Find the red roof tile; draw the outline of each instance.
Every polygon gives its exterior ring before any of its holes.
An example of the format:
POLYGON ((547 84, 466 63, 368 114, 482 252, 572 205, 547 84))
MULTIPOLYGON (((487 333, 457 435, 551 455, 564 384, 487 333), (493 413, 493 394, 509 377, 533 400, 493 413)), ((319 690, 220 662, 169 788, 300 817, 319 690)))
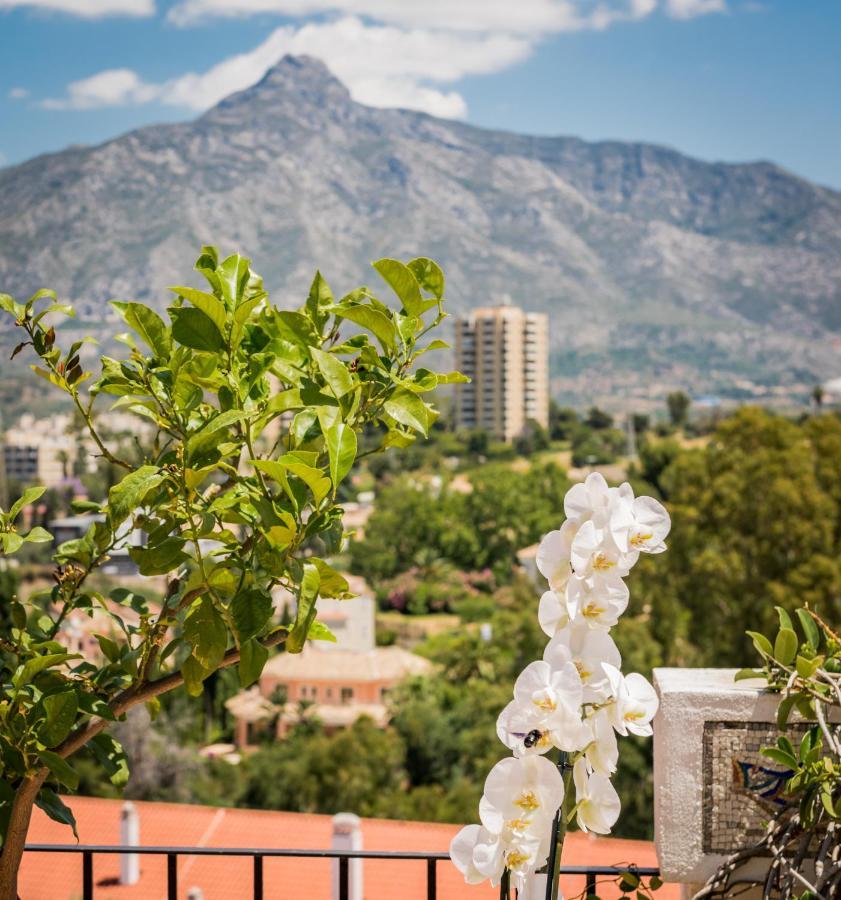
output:
MULTIPOLYGON (((331 847, 331 816, 138 801, 141 845, 314 849, 331 847)), ((252 897, 252 859, 179 857, 179 897, 185 897, 190 887, 202 887, 205 900, 239 900, 252 897)), ((24 858, 20 888, 22 900, 73 900, 81 896, 81 855, 73 854, 27 853, 24 858)), ((300 859, 265 859, 265 897, 328 900, 331 895, 331 863, 326 860, 300 859)), ((365 818, 362 823, 363 847, 368 850, 445 851, 459 826, 365 818)), ((94 862, 95 900, 166 900, 166 858, 140 856, 141 880, 134 886, 118 885, 119 855, 99 855, 94 862)), ((421 900, 426 897, 425 862, 393 860, 364 861, 364 900, 421 900)), ((591 837, 575 832, 566 841, 563 862, 572 865, 657 865, 654 848, 650 842, 591 837)), ((77 820, 80 842, 88 844, 119 844, 120 800, 77 797, 68 799, 77 820)), ((499 897, 488 885, 468 886, 447 860, 438 863, 438 897, 442 900, 476 900, 499 897)), ((72 843, 72 833, 36 809, 29 834, 29 843, 72 843)), ((562 885, 568 897, 574 897, 584 887, 580 879, 569 879, 562 885)), ((677 900, 678 886, 665 886, 658 894, 658 900, 677 900)), ((604 899, 618 897, 617 891, 599 890, 604 899)))

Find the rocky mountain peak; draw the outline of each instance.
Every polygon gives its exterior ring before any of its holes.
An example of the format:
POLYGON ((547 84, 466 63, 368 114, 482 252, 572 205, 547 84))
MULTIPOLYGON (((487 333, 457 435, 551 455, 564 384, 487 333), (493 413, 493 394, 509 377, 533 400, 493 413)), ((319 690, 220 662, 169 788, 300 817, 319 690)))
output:
POLYGON ((322 109, 348 106, 352 101, 348 89, 330 71, 322 61, 307 55, 285 55, 254 85, 227 97, 205 114, 204 119, 215 120, 228 118, 231 114, 251 111, 266 116, 281 111, 322 109))

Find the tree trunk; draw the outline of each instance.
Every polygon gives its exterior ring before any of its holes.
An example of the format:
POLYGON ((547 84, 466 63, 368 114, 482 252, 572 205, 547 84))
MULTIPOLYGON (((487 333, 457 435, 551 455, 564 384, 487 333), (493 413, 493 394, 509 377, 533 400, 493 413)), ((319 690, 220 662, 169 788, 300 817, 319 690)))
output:
POLYGON ((17 888, 18 875, 35 800, 41 787, 46 779, 46 773, 26 777, 15 793, 6 839, 0 858, 0 900, 14 900, 18 897, 17 888))

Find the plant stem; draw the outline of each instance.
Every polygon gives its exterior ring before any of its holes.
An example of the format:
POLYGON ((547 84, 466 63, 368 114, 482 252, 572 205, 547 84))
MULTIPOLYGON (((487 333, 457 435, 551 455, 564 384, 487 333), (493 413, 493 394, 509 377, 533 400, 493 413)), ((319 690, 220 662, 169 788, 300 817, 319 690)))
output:
POLYGON ((564 777, 564 799, 553 820, 550 853, 547 865, 547 876, 545 900, 558 900, 559 888, 560 865, 564 840, 566 833, 567 812, 572 808, 572 768, 568 761, 568 754, 562 751, 559 758, 558 767, 564 777))

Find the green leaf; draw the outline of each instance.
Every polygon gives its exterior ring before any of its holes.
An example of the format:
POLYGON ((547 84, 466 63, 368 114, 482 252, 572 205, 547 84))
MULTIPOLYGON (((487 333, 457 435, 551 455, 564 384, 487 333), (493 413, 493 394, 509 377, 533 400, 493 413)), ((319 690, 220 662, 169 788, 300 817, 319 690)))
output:
POLYGON ((146 465, 131 472, 109 490, 108 516, 111 527, 115 528, 128 518, 142 502, 146 495, 163 481, 165 476, 158 467, 146 465))
POLYGON ((313 557, 312 562, 318 570, 319 576, 319 595, 323 597, 348 599, 352 597, 347 579, 323 560, 317 557, 313 557))
POLYGON ((419 317, 428 309, 436 305, 436 301, 425 301, 422 296, 420 286, 416 277, 412 270, 403 263, 397 260, 385 258, 371 264, 389 285, 400 300, 406 312, 409 316, 419 317))
POLYGON ((227 646, 228 633, 223 619, 209 596, 205 595, 193 604, 184 622, 183 635, 192 647, 192 655, 203 668, 209 671, 215 670, 221 662, 227 646))
POLYGON ((167 538, 161 543, 153 547, 131 547, 128 552, 132 560, 137 564, 140 574, 147 577, 165 574, 177 568, 185 561, 190 558, 183 548, 186 542, 181 538, 173 536, 167 538))
POLYGON ((312 282, 306 304, 306 308, 313 322, 320 328, 327 319, 328 308, 333 302, 333 296, 329 286, 318 269, 312 282))
POLYGON ((118 310, 126 322, 141 338, 158 358, 166 359, 170 358, 172 345, 170 332, 162 319, 156 312, 145 305, 133 302, 122 302, 112 301, 111 305, 118 310))
POLYGON ((778 615, 780 626, 780 628, 786 628, 793 631, 793 623, 787 611, 780 606, 776 606, 775 609, 778 615))
POLYGON ((174 339, 183 346, 201 351, 216 352, 223 346, 223 336, 212 320, 199 309, 191 307, 170 307, 168 311, 172 321, 172 334, 174 339))
POLYGON ((239 639, 243 642, 260 633, 271 617, 273 610, 272 599, 268 594, 260 591, 251 591, 237 594, 231 602, 231 610, 239 639))
POLYGON ((241 687, 246 688, 258 680, 269 655, 268 650, 258 641, 253 637, 241 644, 240 650, 239 675, 241 687))
POLYGON ((70 732, 75 722, 78 711, 78 701, 75 691, 70 690, 45 696, 42 701, 46 719, 39 731, 39 738, 46 747, 54 747, 60 744, 70 732))
POLYGON ((401 388, 393 394, 391 398, 384 403, 384 410, 399 423, 421 433, 426 436, 428 432, 429 418, 427 408, 423 402, 415 393, 401 388))
POLYGON ((752 640, 756 649, 761 655, 768 656, 772 656, 772 646, 769 640, 761 633, 750 631, 745 632, 752 640))
POLYGON ((810 660, 798 654, 796 658, 796 670, 799 677, 805 679, 810 679, 815 673, 820 666, 822 661, 822 657, 817 657, 810 660))
POLYGON ((397 338, 397 330, 394 322, 384 313, 370 306, 361 304, 359 305, 334 307, 332 311, 339 317, 351 321, 372 333, 380 343, 384 352, 389 353, 394 351, 397 338))
POLYGON ((51 773, 59 782, 74 791, 78 787, 79 777, 73 768, 59 755, 49 750, 40 750, 39 756, 42 761, 49 769, 51 773))
POLYGON ((768 758, 791 769, 797 769, 797 761, 794 756, 781 749, 771 747, 769 748, 762 748, 761 753, 768 758))
POLYGON ((797 634, 791 628, 783 627, 778 633, 774 646, 774 656, 778 661, 784 665, 788 665, 794 660, 798 646, 797 634))
POLYGON ((213 322, 220 334, 224 336, 227 319, 227 312, 225 306, 216 296, 194 288, 177 286, 168 288, 190 302, 195 307, 203 313, 213 322))
POLYGON ((50 533, 40 526, 36 526, 23 536, 23 541, 26 543, 47 543, 52 541, 53 537, 50 533))
POLYGON ((8 522, 14 522, 17 516, 24 507, 30 505, 40 498, 46 490, 46 486, 35 486, 26 489, 18 500, 13 503, 7 515, 8 522))
POLYGON ((295 623, 286 642, 286 648, 289 652, 296 653, 301 652, 305 643, 309 630, 316 615, 316 609, 315 605, 320 585, 320 578, 318 570, 314 563, 308 560, 303 563, 303 574, 299 589, 295 623))
POLYGON ((330 475, 333 485, 333 492, 334 496, 340 483, 348 473, 352 467, 356 457, 357 447, 357 437, 354 429, 342 422, 338 422, 324 431, 330 466, 330 475))
POLYGON ((794 696, 787 696, 780 703, 777 710, 777 726, 781 731, 785 729, 797 698, 794 696))
MULTIPOLYGON (((106 772, 112 784, 118 787, 126 786, 129 775, 129 768, 126 756, 121 744, 107 733, 100 733, 92 738, 88 745, 106 772)), ((159 703, 158 698, 153 699, 159 703)))
POLYGON ((0 545, 6 554, 11 554, 16 552, 22 547, 24 542, 22 537, 19 534, 11 532, 6 532, 4 533, 0 533, 0 545))
POLYGON ((78 836, 75 818, 70 808, 66 806, 57 794, 50 787, 42 787, 38 794, 35 803, 52 820, 71 827, 78 842, 78 836))
POLYGON ((820 633, 817 624, 807 610, 800 608, 796 610, 796 614, 806 637, 807 641, 813 650, 818 651, 820 644, 820 633))
POLYGON ((316 620, 311 623, 307 635, 307 639, 312 640, 319 640, 336 643, 337 639, 335 635, 325 623, 316 620))
POLYGON ((19 667, 12 679, 13 685, 18 688, 32 681, 36 675, 48 668, 60 665, 69 660, 75 658, 79 658, 79 654, 71 654, 70 653, 51 653, 36 657, 27 661, 24 665, 19 667))
POLYGON ((344 363, 332 354, 313 347, 311 353, 330 390, 337 400, 354 389, 354 380, 344 363))
POLYGON ((200 696, 203 691, 203 682, 211 673, 198 662, 193 655, 189 655, 183 662, 180 670, 184 680, 186 690, 190 696, 200 696))
POLYGON ((734 681, 738 681, 765 677, 765 673, 762 669, 744 668, 739 670, 734 677, 734 681))
POLYGON ((445 280, 443 272, 438 264, 433 260, 423 257, 411 260, 407 265, 422 288, 435 296, 438 301, 443 298, 445 286, 445 280))
POLYGON ((289 493, 288 482, 286 476, 289 472, 305 482, 310 489, 317 506, 330 491, 331 481, 322 471, 302 461, 300 452, 285 454, 277 460, 253 460, 252 465, 283 486, 289 493))

